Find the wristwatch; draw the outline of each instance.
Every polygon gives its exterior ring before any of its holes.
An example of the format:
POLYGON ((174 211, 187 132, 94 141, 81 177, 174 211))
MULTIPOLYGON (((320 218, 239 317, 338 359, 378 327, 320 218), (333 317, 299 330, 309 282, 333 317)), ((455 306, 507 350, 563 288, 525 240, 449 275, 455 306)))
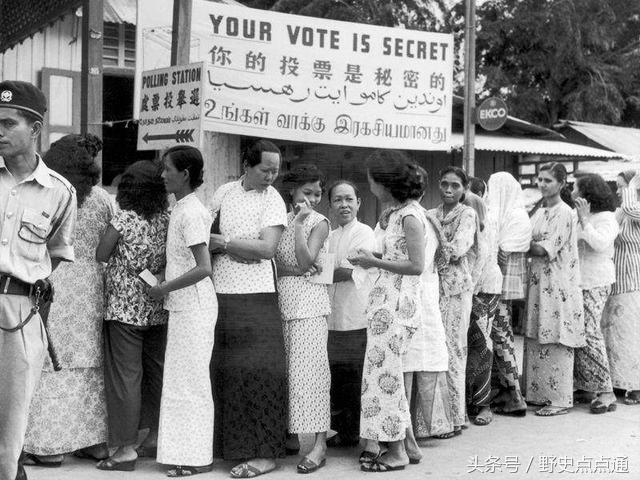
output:
POLYGON ((231 239, 229 235, 228 234, 224 236, 224 243, 223 248, 226 252, 229 242, 230 244, 231 239))

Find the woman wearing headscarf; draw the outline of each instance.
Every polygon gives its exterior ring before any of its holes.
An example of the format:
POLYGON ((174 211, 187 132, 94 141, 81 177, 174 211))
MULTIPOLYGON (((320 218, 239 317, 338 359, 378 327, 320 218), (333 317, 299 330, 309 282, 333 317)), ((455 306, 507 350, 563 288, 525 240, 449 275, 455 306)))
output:
POLYGON ((512 301, 526 298, 527 264, 526 253, 530 247, 532 231, 531 223, 525 207, 521 186, 513 176, 506 172, 498 172, 491 175, 488 181, 488 194, 487 201, 489 222, 496 225, 498 253, 498 262, 503 276, 501 297, 498 303, 498 311, 492 326, 491 335, 493 348, 492 388, 496 394, 492 401, 495 413, 509 415, 524 416, 526 412, 526 404, 520 389, 518 366, 516 358, 512 322, 512 301))
POLYGON ((616 180, 618 188, 617 193, 622 205, 616 212, 616 219, 620 225, 620 230, 614 245, 615 283, 604 310, 602 321, 602 328, 606 343, 613 386, 626 391, 624 402, 629 405, 640 404, 640 220, 640 202, 638 202, 638 191, 640 187, 640 176, 633 171, 626 171, 619 174, 616 180))
POLYGON ((490 408, 491 390, 491 373, 493 359, 491 333, 493 321, 497 310, 502 284, 502 274, 498 265, 498 246, 496 238, 497 223, 486 216, 486 207, 483 199, 471 192, 466 193, 464 203, 474 209, 478 217, 477 248, 471 250, 470 257, 472 265, 472 280, 475 286, 468 335, 468 353, 466 371, 466 398, 469 415, 475 425, 488 425, 492 419, 492 413, 490 408))

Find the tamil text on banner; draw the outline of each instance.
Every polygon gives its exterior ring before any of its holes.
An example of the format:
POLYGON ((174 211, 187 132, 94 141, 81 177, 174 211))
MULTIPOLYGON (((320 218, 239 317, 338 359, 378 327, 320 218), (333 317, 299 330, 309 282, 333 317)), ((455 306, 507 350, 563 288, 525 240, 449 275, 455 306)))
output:
POLYGON ((192 35, 198 39, 198 53, 207 63, 204 81, 202 129, 228 133, 320 143, 376 147, 430 150, 448 150, 450 145, 452 98, 453 42, 451 35, 327 20, 246 8, 199 0, 193 0, 192 35))
POLYGON ((152 150, 163 149, 178 144, 185 144, 200 147, 200 130, 202 118, 202 84, 206 72, 201 61, 195 64, 176 66, 142 72, 141 80, 139 122, 137 150, 152 150))

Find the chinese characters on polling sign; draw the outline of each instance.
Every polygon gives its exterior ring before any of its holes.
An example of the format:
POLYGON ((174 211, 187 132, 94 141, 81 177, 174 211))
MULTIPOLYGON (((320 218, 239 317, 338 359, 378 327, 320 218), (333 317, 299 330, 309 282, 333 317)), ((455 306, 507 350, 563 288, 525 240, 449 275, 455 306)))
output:
POLYGON ((322 143, 392 148, 431 150, 447 150, 450 144, 451 124, 453 53, 452 37, 448 35, 325 20, 225 5, 216 2, 194 1, 192 34, 200 40, 200 54, 208 63, 204 84, 202 129, 212 131, 322 143))
POLYGON ((202 92, 203 64, 199 63, 142 72, 141 95, 137 150, 163 149, 178 144, 186 144, 198 147, 200 140, 200 133, 202 102, 201 98, 202 92))

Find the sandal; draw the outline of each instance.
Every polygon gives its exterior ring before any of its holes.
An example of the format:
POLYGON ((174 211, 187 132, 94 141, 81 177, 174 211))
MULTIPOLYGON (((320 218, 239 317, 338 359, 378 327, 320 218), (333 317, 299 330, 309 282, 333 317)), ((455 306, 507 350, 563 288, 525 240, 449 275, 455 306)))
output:
POLYGON ((34 466, 48 468, 56 468, 62 466, 62 460, 58 461, 44 461, 38 456, 34 454, 23 452, 22 455, 22 464, 29 466, 34 466))
POLYGON ((213 467, 213 463, 205 466, 182 466, 178 465, 167 470, 167 477, 177 477, 190 476, 202 473, 210 472, 213 467))
POLYGON ((525 407, 524 409, 506 410, 502 407, 498 407, 493 409, 493 413, 500 415, 507 416, 522 417, 526 416, 527 410, 525 407))
POLYGON ((547 417, 568 414, 570 409, 571 408, 565 407, 556 407, 551 405, 547 405, 536 411, 534 415, 540 416, 547 417))
POLYGON ((231 478, 252 478, 275 470, 276 466, 263 471, 247 463, 243 463, 237 465, 231 469, 230 474, 231 478))
POLYGON ((617 409, 617 405, 615 401, 607 405, 607 404, 603 402, 598 399, 596 399, 590 403, 590 409, 591 413, 596 414, 602 414, 608 412, 612 412, 617 409))
POLYGON ((137 459, 131 460, 129 461, 117 462, 112 458, 110 457, 97 463, 96 468, 101 470, 112 471, 134 471, 137 459))
POLYGON ((626 391, 625 394, 624 400, 623 400, 626 405, 635 405, 640 404, 640 397, 636 394, 634 392, 626 391))
POLYGON ((493 418, 491 410, 486 410, 488 411, 483 411, 473 418, 472 421, 475 425, 480 426, 485 426, 490 424, 493 418))
POLYGON ((374 462, 381 454, 380 452, 376 453, 371 452, 369 451, 363 450, 360 454, 359 459, 359 463, 362 464, 374 462))
POLYGON ((392 466, 386 463, 379 458, 376 458, 373 462, 369 463, 365 463, 361 465, 361 470, 367 472, 386 472, 404 470, 406 465, 392 466))
POLYGON ((304 457, 302 461, 298 464, 296 468, 298 473, 305 474, 312 473, 325 466, 326 464, 326 458, 324 458, 317 464, 313 461, 307 457, 304 457))

